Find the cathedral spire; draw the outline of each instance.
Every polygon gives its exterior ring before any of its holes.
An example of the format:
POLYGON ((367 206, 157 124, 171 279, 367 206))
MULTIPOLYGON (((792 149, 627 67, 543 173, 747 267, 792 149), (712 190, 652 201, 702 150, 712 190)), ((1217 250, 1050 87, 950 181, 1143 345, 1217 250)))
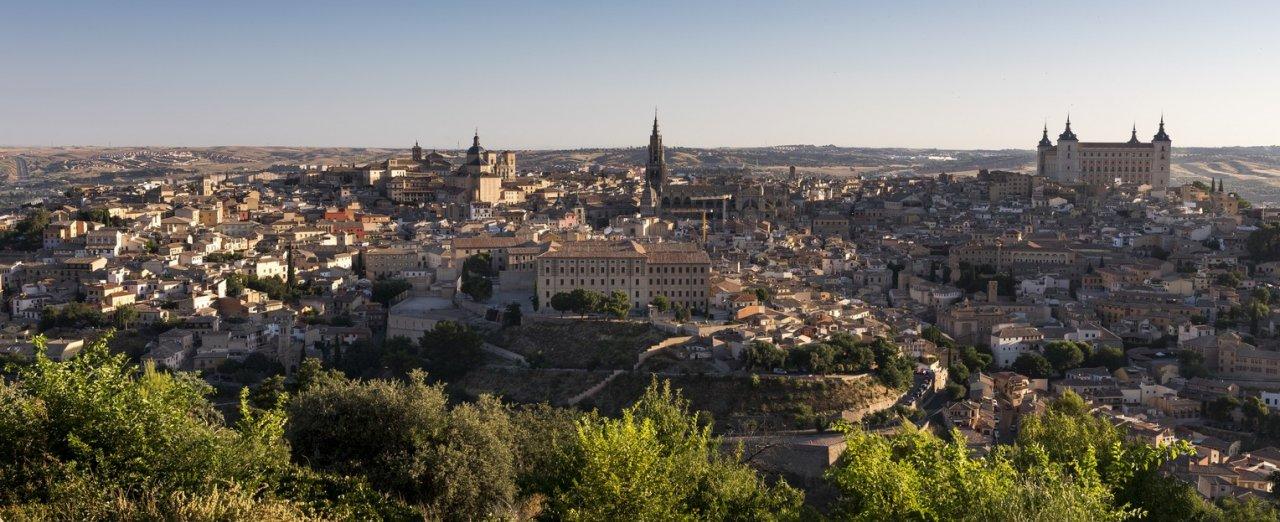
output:
POLYGON ((1045 122, 1042 132, 1042 137, 1038 144, 1038 147, 1051 147, 1052 144, 1048 137, 1047 130, 1047 122, 1045 122))
POLYGON ((1132 144, 1136 144, 1140 143, 1138 138, 1136 134, 1136 121, 1133 125, 1131 133, 1131 137, 1128 143, 1132 144))

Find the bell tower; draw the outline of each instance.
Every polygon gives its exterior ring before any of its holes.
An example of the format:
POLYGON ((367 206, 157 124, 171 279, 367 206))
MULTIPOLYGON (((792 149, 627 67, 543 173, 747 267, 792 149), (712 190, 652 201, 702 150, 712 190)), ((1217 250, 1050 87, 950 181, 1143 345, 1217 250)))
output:
POLYGON ((642 205, 652 209, 655 214, 660 213, 662 204, 661 199, 664 186, 667 180, 668 171, 665 162, 665 154, 660 133, 656 108, 648 149, 648 158, 645 173, 645 193, 643 197, 642 205))

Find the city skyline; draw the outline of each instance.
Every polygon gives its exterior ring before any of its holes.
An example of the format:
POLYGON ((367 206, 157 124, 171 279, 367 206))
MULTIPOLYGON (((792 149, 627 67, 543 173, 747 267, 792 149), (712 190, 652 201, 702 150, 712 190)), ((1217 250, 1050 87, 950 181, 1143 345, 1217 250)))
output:
POLYGON ((1122 140, 1135 122, 1141 136, 1151 136, 1162 113, 1185 146, 1274 145, 1280 142, 1280 111, 1268 90, 1280 77, 1269 60, 1280 48, 1265 23, 1280 14, 1276 4, 1238 1, 1208 8, 1174 1, 1151 6, 1090 3, 1059 7, 1000 2, 953 13, 926 4, 816 3, 783 6, 712 3, 627 5, 486 3, 481 5, 383 3, 354 5, 281 2, 266 5, 141 3, 108 7, 89 2, 17 5, 9 9, 22 23, 0 35, 11 68, 0 86, 0 144, 24 146, 66 145, 167 146, 350 146, 399 147, 416 140, 429 148, 461 148, 477 126, 486 142, 512 149, 635 147, 654 106, 660 106, 670 145, 684 147, 747 147, 797 144, 960 149, 1033 149, 1042 125, 1060 129, 1068 112, 1084 139, 1122 140))

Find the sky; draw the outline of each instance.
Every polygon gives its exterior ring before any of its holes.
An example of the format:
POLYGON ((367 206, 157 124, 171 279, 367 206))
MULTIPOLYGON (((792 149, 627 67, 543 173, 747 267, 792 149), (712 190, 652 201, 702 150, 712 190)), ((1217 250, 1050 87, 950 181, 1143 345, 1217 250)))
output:
POLYGON ((466 147, 475 128, 488 149, 519 149, 644 146, 656 106, 667 146, 715 147, 802 144, 879 147, 1033 148, 1045 123, 1056 136, 1070 112, 1073 128, 1083 141, 1126 140, 1133 124, 1149 140, 1162 113, 1175 146, 1280 145, 1280 1, 1193 2, 993 1, 767 2, 739 1, 299 1, 275 0, 60 1, 0 0, 0 145, 212 146, 217 145, 360 146, 466 147))

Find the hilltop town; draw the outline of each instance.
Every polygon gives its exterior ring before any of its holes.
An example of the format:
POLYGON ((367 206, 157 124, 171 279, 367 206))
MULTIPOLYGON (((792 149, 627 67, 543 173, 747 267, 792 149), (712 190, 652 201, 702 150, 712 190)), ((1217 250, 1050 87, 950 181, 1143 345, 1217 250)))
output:
POLYGON ((828 429, 839 422, 887 432, 904 423, 958 436, 978 454, 1015 440, 1023 422, 1069 391, 1133 439, 1159 446, 1183 440, 1195 448, 1163 469, 1208 499, 1269 497, 1280 462, 1280 366, 1280 211, 1235 190, 1233 178, 1171 176, 1172 141, 1162 120, 1150 141, 1082 142, 1067 124, 1054 143, 1046 126, 1035 156, 988 168, 982 155, 966 158, 975 174, 869 171, 799 161, 788 169, 682 167, 671 163, 656 117, 644 153, 610 160, 611 166, 544 161, 525 168, 517 151, 487 149, 477 132, 465 152, 404 149, 384 160, 271 165, 256 169, 136 172, 139 162, 230 164, 244 159, 230 154, 130 154, 59 163, 49 168, 105 171, 0 216, 4 311, 0 355, 21 364, 41 353, 54 361, 70 360, 110 327, 112 350, 157 368, 196 372, 218 391, 216 405, 231 405, 242 387, 268 394, 313 361, 356 378, 397 378, 423 368, 461 400, 496 394, 508 401, 617 413, 636 400, 655 376, 672 383, 699 410, 713 415, 718 433, 759 453, 753 465, 803 486, 817 484, 846 448, 846 439, 828 429))

